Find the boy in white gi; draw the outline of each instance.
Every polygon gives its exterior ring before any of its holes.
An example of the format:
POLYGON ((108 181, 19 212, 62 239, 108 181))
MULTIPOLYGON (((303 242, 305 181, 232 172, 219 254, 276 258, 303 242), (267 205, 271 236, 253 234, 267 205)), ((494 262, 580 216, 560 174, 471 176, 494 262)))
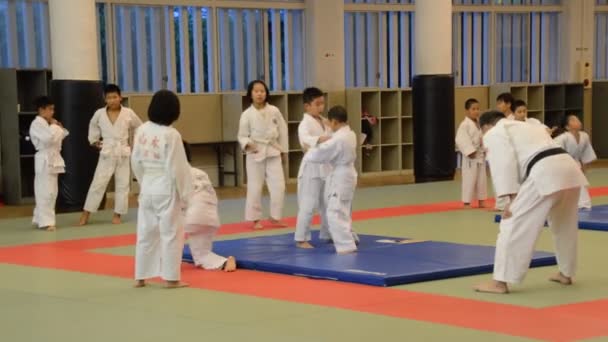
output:
MULTIPOLYGON (((324 192, 326 178, 330 170, 329 165, 321 163, 314 163, 303 160, 300 165, 298 173, 298 211, 296 229, 294 237, 297 247, 304 248, 314 248, 309 242, 311 238, 310 228, 314 214, 315 208, 319 212, 321 219, 321 225, 320 238, 325 241, 330 239, 328 228, 324 192)), ((324 94, 320 89, 312 87, 304 90, 303 95, 304 108, 305 112, 303 118, 298 127, 298 135, 300 144, 305 154, 311 149, 328 140, 331 135, 331 130, 326 124, 326 119, 321 116, 325 106, 324 94)))
POLYGON ((54 104, 50 98, 44 96, 37 99, 35 103, 39 115, 33 120, 30 126, 29 135, 32 143, 37 151, 34 158, 35 175, 34 180, 35 205, 32 222, 40 228, 49 231, 54 231, 56 228, 55 217, 55 210, 56 200, 58 193, 58 174, 65 172, 65 163, 60 153, 63 139, 68 135, 68 131, 54 118, 54 104))
MULTIPOLYGON (((554 140, 576 160, 581 166, 582 171, 585 172, 586 168, 586 165, 596 160, 597 156, 592 146, 591 145, 589 136, 586 132, 582 131, 582 124, 575 114, 565 116, 561 124, 561 128, 554 140)), ((581 190, 578 206, 582 209, 591 209, 592 204, 588 189, 585 185, 581 190)))
POLYGON ((480 119, 480 124, 484 133, 483 142, 486 149, 494 185, 497 196, 507 196, 512 199, 503 212, 496 248, 493 280, 474 287, 477 291, 503 294, 508 292, 508 284, 518 283, 522 281, 530 265, 536 242, 547 220, 554 239, 559 272, 549 279, 565 285, 571 284, 577 264, 578 212, 577 204, 581 186, 588 184, 576 161, 554 142, 543 127, 514 120, 506 120, 502 113, 492 111, 483 114, 480 119))
MULTIPOLYGON (((231 256, 227 258, 223 257, 212 252, 213 240, 220 226, 218 211, 217 207, 218 203, 216 193, 208 176, 204 171, 190 166, 190 170, 192 178, 193 190, 186 204, 185 217, 184 224, 192 257, 196 266, 208 270, 216 270, 221 269, 227 272, 231 272, 236 270, 236 262, 235 258, 231 256)), ((183 142, 186 155, 188 162, 191 163, 191 151, 189 145, 185 142, 183 142)))
POLYGON ((115 190, 115 207, 112 224, 121 224, 121 215, 127 214, 130 179, 129 157, 132 151, 129 145, 129 139, 136 128, 140 126, 142 122, 132 110, 121 105, 121 96, 120 87, 109 83, 104 90, 106 106, 96 111, 90 122, 88 139, 90 144, 100 150, 100 155, 93 179, 88 192, 79 224, 81 226, 87 224, 91 213, 96 212, 99 208, 110 179, 114 176, 115 190))
POLYGON ((171 126, 179 117, 180 105, 178 97, 168 90, 161 90, 154 95, 148 109, 149 121, 138 128, 135 135, 133 153, 131 160, 133 171, 140 185, 135 263, 135 287, 145 287, 147 279, 161 276, 165 281, 165 287, 174 288, 188 286, 181 282, 181 264, 184 240, 182 209, 192 192, 192 177, 184 149, 181 136, 177 130, 171 126))
POLYGON ((348 127, 346 110, 340 106, 330 108, 328 115, 329 125, 334 133, 331 139, 309 150, 303 158, 303 163, 327 163, 331 165, 332 169, 326 181, 325 196, 327 203, 327 215, 330 234, 338 254, 357 252, 356 235, 352 229, 351 207, 357 182, 357 174, 354 164, 356 157, 357 139, 355 133, 348 127))
POLYGON ((480 112, 479 102, 472 98, 465 101, 466 116, 460 125, 457 131, 455 140, 458 151, 462 154, 461 172, 462 182, 462 200, 465 207, 469 207, 473 200, 479 200, 479 208, 485 208, 484 202, 487 198, 486 171, 485 152, 482 143, 482 133, 478 123, 480 112))
POLYGON ((242 149, 246 154, 247 193, 245 213, 245 220, 253 222, 253 229, 259 229, 264 228, 260 221, 262 217, 262 193, 264 182, 266 180, 270 196, 270 220, 273 225, 283 227, 287 226, 281 221, 285 192, 285 182, 282 162, 286 157, 288 150, 288 137, 287 126, 283 117, 278 108, 268 103, 269 90, 263 81, 257 80, 248 84, 247 97, 252 103, 250 107, 242 113, 239 124, 238 139, 242 149))

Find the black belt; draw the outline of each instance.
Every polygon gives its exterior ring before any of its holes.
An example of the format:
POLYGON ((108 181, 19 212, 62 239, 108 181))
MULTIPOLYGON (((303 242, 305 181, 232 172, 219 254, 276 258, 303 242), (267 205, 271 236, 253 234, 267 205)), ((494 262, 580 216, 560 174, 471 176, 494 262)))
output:
POLYGON ((527 166, 526 171, 526 178, 528 177, 530 173, 533 166, 539 161, 547 157, 560 154, 567 154, 567 153, 564 149, 560 148, 552 148, 543 151, 535 155, 530 161, 527 166))

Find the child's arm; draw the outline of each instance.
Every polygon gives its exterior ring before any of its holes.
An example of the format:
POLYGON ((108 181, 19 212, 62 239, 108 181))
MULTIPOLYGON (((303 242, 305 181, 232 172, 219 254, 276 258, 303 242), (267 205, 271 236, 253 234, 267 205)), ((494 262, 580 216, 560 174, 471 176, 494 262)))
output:
POLYGON ((589 136, 585 132, 581 132, 581 139, 584 139, 584 145, 581 156, 581 163, 584 165, 588 164, 596 160, 597 160, 597 156, 590 142, 589 136))
POLYGON ((168 136, 168 140, 169 149, 167 157, 167 161, 171 174, 175 180, 177 191, 182 201, 186 202, 193 189, 191 168, 186 158, 186 155, 181 137, 177 131, 173 130, 168 136))
POLYGON ((102 110, 97 110, 94 115, 90 121, 89 125, 88 140, 91 145, 95 145, 100 142, 101 136, 101 130, 99 124, 99 118, 101 114, 102 110))
POLYGON ((252 141, 250 137, 251 132, 250 130, 249 113, 246 109, 246 111, 242 113, 239 122, 239 129, 237 134, 237 138, 241 147, 243 151, 247 151, 248 149, 255 148, 252 141))
POLYGON ((279 133, 278 143, 281 148, 281 152, 283 153, 287 153, 289 151, 289 147, 288 128, 282 114, 277 109, 277 115, 276 113, 278 123, 279 133))
POLYGON ((139 141, 139 134, 140 133, 136 132, 134 137, 134 141, 132 154, 131 161, 131 166, 134 176, 141 185, 143 173, 143 167, 141 164, 140 156, 141 152, 140 153, 141 147, 139 141))
POLYGON ((318 145, 317 147, 310 150, 307 153, 304 157, 304 160, 315 163, 327 163, 333 160, 340 154, 341 150, 341 145, 339 139, 331 139, 325 143, 318 145))
POLYGON ((458 150, 465 156, 472 158, 475 156, 477 149, 473 144, 473 142, 467 131, 465 127, 461 124, 458 129, 455 140, 458 150))
POLYGON ((489 164, 496 195, 496 197, 511 196, 517 194, 520 186, 519 181, 519 167, 514 150, 509 140, 508 134, 503 127, 494 127, 491 131, 486 134, 483 139, 484 146, 488 148, 487 159, 489 164))
POLYGON ((305 152, 309 149, 313 147, 317 146, 320 136, 317 136, 310 134, 308 126, 304 120, 298 125, 298 137, 302 148, 305 152))
POLYGON ((130 117, 130 129, 133 131, 135 131, 138 127, 142 125, 142 121, 141 120, 138 116, 133 110, 129 109, 130 117))

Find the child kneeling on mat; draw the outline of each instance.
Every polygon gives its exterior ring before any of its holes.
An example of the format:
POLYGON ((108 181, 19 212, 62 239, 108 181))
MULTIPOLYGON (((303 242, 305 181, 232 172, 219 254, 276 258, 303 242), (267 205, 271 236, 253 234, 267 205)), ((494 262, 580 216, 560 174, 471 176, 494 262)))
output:
MULTIPOLYGON (((236 262, 235 258, 231 256, 227 258, 218 255, 212 252, 213 239, 217 232, 220 226, 219 217, 217 208, 218 202, 215 191, 207 175, 204 171, 190 166, 192 178, 193 190, 187 201, 184 223, 191 253, 196 266, 208 270, 222 270, 228 272, 236 271, 236 262)), ((183 142, 187 160, 191 164, 191 152, 188 142, 183 142)))
POLYGON ((338 254, 357 252, 356 235, 352 229, 351 207, 357 182, 357 174, 354 164, 356 157, 357 139, 355 134, 347 124, 347 113, 344 107, 336 106, 330 109, 328 113, 329 125, 333 132, 332 138, 309 150, 303 158, 303 162, 318 163, 327 163, 333 167, 326 181, 325 196, 327 203, 327 216, 330 234, 338 254))

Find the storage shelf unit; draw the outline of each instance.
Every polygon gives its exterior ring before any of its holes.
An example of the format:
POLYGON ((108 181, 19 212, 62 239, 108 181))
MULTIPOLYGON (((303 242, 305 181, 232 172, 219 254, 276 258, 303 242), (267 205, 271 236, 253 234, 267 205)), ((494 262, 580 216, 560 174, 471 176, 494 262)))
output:
POLYGON ((536 118, 549 127, 558 126, 563 117, 567 114, 576 114, 583 121, 584 93, 584 89, 582 84, 574 83, 558 83, 556 84, 498 84, 490 86, 490 94, 489 103, 493 107, 496 97, 501 93, 506 92, 510 92, 516 100, 524 100, 528 106, 528 117, 536 118))
POLYGON ((2 175, 4 199, 7 204, 15 205, 33 203, 34 191, 34 158, 35 150, 29 139, 29 130, 31 123, 35 118, 37 114, 34 101, 37 97, 48 94, 51 77, 50 71, 46 70, 26 69, 22 70, 10 69, 0 69, 0 135, 2 166, 2 175))
POLYGON ((363 176, 370 176, 400 174, 413 174, 413 127, 412 96, 411 89, 347 89, 346 96, 347 109, 351 126, 359 137, 362 129, 362 113, 365 112, 378 118, 377 124, 372 127, 373 137, 358 149, 357 171, 363 176))

